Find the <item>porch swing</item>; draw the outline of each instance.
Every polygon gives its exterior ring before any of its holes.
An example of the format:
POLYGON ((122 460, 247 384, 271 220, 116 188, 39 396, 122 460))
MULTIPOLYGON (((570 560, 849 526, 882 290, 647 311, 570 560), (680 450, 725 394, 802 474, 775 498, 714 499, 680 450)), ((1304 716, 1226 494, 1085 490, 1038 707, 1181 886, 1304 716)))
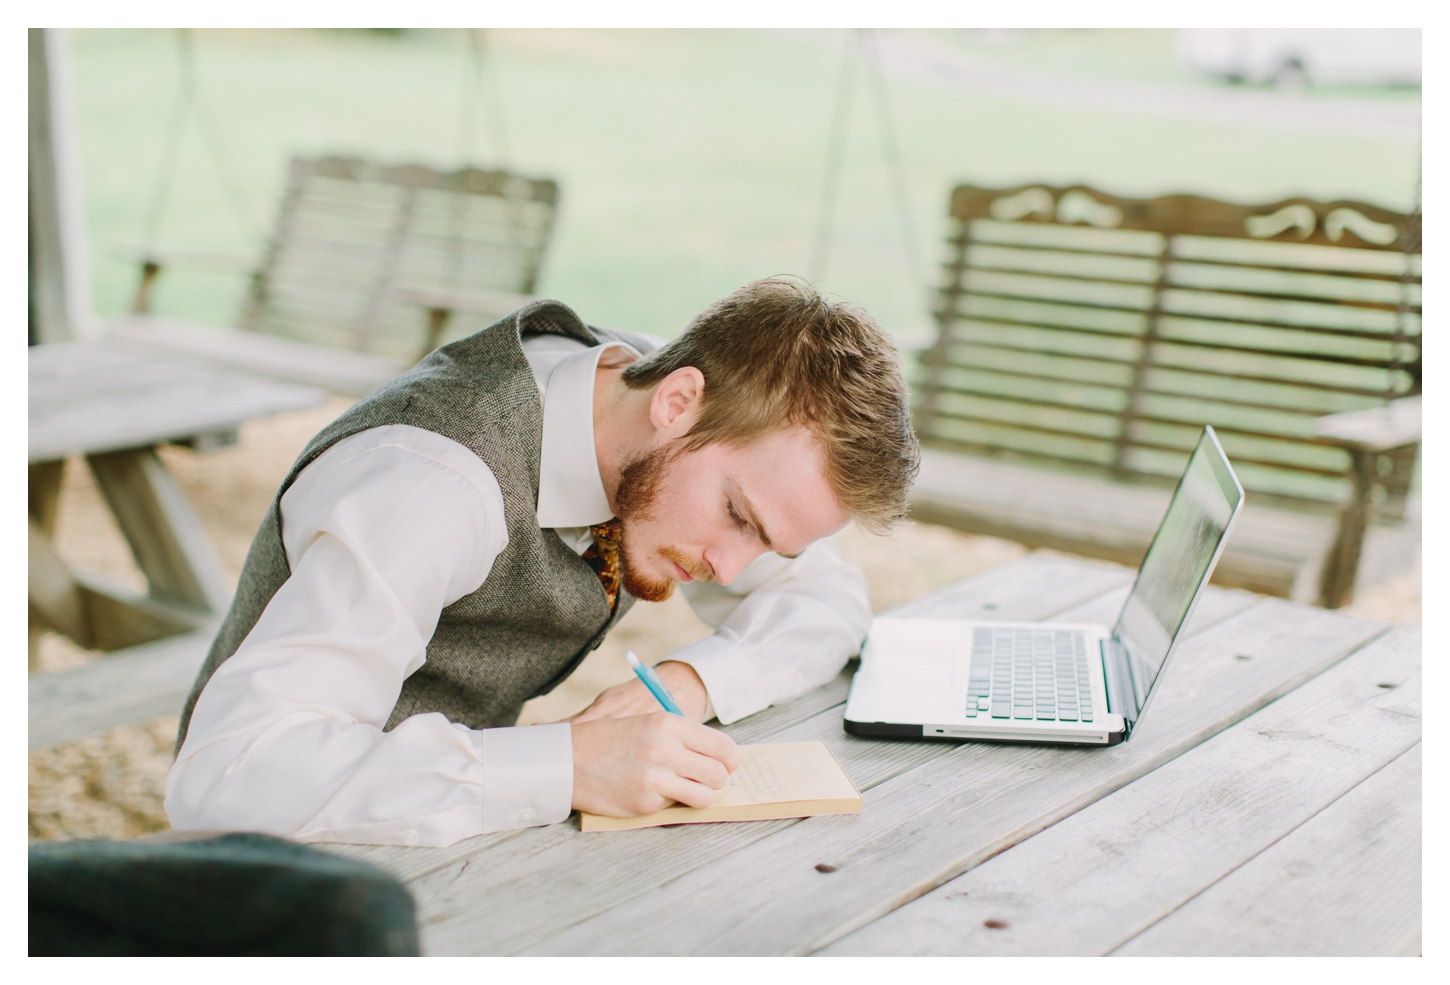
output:
POLYGON ((246 215, 218 133, 206 111, 196 73, 194 44, 189 31, 178 32, 180 86, 142 240, 129 251, 141 274, 131 314, 108 325, 109 338, 128 344, 180 353, 233 367, 322 386, 359 397, 408 367, 449 337, 456 313, 497 318, 531 301, 557 210, 558 186, 553 180, 522 177, 507 169, 507 140, 495 66, 482 31, 469 30, 457 142, 460 169, 448 173, 417 164, 390 166, 354 157, 297 157, 290 162, 286 189, 260 265, 253 271, 233 330, 156 318, 150 308, 157 279, 167 267, 200 259, 214 266, 226 259, 160 246, 159 237, 186 130, 194 117, 234 209, 245 226, 246 215), (490 124, 496 168, 486 169, 471 165, 485 72, 492 76, 490 124))

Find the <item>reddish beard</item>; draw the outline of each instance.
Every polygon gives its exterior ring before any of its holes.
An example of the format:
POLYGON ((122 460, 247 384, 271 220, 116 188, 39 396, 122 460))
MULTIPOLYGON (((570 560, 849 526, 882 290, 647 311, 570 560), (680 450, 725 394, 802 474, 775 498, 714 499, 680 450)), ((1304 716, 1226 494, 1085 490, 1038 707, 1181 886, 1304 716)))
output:
MULTIPOLYGON (((619 561, 621 578, 624 588, 636 599, 651 602, 663 602, 672 595, 676 582, 674 578, 654 579, 645 574, 631 550, 629 533, 632 520, 656 520, 654 511, 660 485, 678 454, 676 449, 661 448, 628 461, 622 469, 615 498, 618 517, 622 525, 619 561)), ((710 576, 704 566, 674 547, 660 547, 657 553, 680 566, 695 579, 709 580, 710 576)))

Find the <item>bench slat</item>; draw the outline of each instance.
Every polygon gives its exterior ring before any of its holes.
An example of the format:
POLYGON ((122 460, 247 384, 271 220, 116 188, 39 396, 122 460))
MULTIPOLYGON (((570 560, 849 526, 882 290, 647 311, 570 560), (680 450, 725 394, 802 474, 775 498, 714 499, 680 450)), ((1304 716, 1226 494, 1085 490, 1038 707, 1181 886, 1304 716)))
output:
MULTIPOLYGON (((1080 186, 988 189, 960 186, 952 194, 953 231, 939 310, 941 333, 917 377, 917 430, 925 444, 1110 467, 1116 477, 1155 482, 1173 476, 1203 423, 1219 429, 1249 491, 1313 508, 1343 502, 1352 487, 1349 456, 1326 447, 1315 432, 1315 416, 1375 407, 1419 392, 1421 310, 1418 218, 1360 203, 1291 199, 1259 206, 1240 206, 1189 195, 1130 201, 1080 186)), ((1380 485, 1392 512, 1400 512, 1409 486, 1394 467, 1380 485)))

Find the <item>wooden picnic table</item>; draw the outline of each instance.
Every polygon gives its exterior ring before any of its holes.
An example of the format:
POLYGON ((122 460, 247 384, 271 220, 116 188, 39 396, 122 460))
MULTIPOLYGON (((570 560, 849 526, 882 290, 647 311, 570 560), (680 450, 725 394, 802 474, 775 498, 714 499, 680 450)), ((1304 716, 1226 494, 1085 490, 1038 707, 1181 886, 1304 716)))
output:
POLYGON ((187 444, 202 451, 235 442, 238 425, 253 418, 320 405, 327 397, 321 389, 215 369, 185 358, 159 356, 102 341, 33 346, 29 351, 29 581, 32 663, 39 631, 58 629, 85 646, 113 651, 178 634, 203 630, 218 620, 230 602, 230 589, 197 517, 154 449, 161 443, 187 444), (111 583, 97 575, 71 571, 52 544, 64 459, 75 452, 84 456, 149 586, 144 595, 111 583))
MULTIPOLYGON (((828 686, 724 728, 739 743, 824 739, 864 794, 862 813, 796 820, 698 825, 583 834, 576 821, 484 835, 444 849, 330 846, 396 873, 414 892, 424 950, 434 954, 1418 954, 1420 945, 1420 628, 1364 620, 1242 591, 1208 589, 1140 727, 1124 745, 1095 749, 867 740, 845 734, 841 723, 850 670, 828 686)), ((1131 569, 1039 552, 893 610, 897 616, 1112 622, 1130 587, 1131 569)))

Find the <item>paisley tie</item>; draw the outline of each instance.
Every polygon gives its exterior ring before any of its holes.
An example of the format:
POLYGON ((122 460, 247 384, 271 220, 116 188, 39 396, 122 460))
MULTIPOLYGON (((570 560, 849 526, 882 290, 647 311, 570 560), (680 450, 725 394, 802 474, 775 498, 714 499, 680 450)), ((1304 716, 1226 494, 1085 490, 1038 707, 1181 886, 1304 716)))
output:
POLYGON ((601 581, 611 609, 615 608, 620 584, 619 555, 622 524, 619 519, 610 519, 604 523, 592 525, 589 529, 594 542, 581 556, 595 572, 601 581))

